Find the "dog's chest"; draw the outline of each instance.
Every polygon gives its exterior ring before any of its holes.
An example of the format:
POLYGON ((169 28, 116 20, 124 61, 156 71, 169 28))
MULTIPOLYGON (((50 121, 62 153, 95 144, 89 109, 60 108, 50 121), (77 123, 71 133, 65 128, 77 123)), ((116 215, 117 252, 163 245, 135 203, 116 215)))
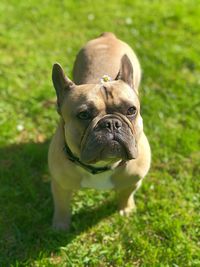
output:
POLYGON ((98 174, 96 174, 94 175, 84 171, 83 173, 82 171, 82 175, 81 186, 83 188, 92 188, 100 190, 108 190, 114 188, 114 185, 111 180, 111 175, 112 171, 108 171, 98 174))

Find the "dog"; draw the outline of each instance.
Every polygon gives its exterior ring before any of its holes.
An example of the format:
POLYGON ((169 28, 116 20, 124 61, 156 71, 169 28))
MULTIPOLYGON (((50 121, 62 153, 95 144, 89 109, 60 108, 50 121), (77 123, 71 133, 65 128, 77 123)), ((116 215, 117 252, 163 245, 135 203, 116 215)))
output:
POLYGON ((49 169, 52 178, 51 183, 54 205, 53 228, 60 230, 68 230, 70 225, 70 203, 74 192, 82 188, 93 188, 103 190, 113 189, 117 192, 119 201, 119 211, 121 215, 127 215, 136 209, 134 198, 134 194, 141 184, 150 167, 151 153, 148 140, 143 131, 143 122, 140 112, 140 104, 138 92, 141 76, 141 68, 136 55, 126 43, 120 40, 112 33, 105 32, 97 38, 90 41, 78 52, 74 65, 72 82, 65 74, 61 66, 57 63, 53 64, 52 78, 57 97, 57 110, 60 116, 59 124, 50 144, 48 156, 49 169))

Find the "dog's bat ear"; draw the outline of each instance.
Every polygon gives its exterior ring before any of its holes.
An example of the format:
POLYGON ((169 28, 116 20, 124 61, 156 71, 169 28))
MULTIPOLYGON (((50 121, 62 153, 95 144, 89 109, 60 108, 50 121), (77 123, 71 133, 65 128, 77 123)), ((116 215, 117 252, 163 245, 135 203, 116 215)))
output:
POLYGON ((115 79, 115 80, 119 80, 119 79, 124 81, 125 82, 132 88, 133 88, 133 83, 134 85, 133 78, 133 67, 131 62, 127 55, 125 53, 121 59, 120 68, 119 72, 116 78, 115 79))
POLYGON ((54 87, 56 91, 57 98, 58 112, 60 111, 60 108, 65 95, 68 90, 69 90, 76 86, 75 85, 69 78, 65 76, 63 69, 60 64, 56 63, 53 65, 52 74, 52 79, 54 87))

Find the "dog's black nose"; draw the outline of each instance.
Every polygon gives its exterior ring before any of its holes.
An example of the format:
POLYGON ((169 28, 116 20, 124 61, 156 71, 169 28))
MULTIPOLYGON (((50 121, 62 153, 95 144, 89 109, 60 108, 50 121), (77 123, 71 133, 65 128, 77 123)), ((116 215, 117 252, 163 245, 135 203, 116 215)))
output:
POLYGON ((100 126, 101 129, 107 129, 112 132, 117 131, 115 130, 120 130, 122 126, 122 122, 118 119, 114 118, 108 118, 106 119, 101 121, 99 126, 100 126))

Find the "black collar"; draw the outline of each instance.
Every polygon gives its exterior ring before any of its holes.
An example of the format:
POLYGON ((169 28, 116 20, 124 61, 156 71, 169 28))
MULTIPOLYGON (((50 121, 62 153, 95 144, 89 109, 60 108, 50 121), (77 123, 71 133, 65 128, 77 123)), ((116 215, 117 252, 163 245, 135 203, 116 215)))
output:
MULTIPOLYGON (((81 167, 94 175, 97 174, 113 169, 112 168, 111 166, 97 167, 92 166, 84 163, 80 161, 80 159, 73 154, 66 142, 63 149, 65 154, 69 160, 73 162, 77 165, 81 167)), ((125 163, 124 161, 120 161, 120 163, 116 166, 121 166, 125 163)))

